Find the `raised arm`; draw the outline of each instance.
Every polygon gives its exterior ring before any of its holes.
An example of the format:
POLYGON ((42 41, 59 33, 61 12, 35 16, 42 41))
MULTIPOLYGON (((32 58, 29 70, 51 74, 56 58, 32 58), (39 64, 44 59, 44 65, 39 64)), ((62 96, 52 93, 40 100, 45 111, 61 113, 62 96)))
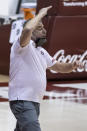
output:
POLYGON ((77 61, 73 63, 62 63, 56 62, 56 64, 49 68, 51 70, 62 73, 69 73, 78 68, 84 68, 83 64, 81 62, 77 61))
POLYGON ((21 38, 20 39, 20 43, 21 47, 25 47, 28 43, 29 45, 29 42, 31 38, 33 30, 35 29, 41 19, 46 15, 47 15, 47 11, 51 8, 52 8, 52 6, 48 6, 50 7, 42 8, 36 16, 26 23, 22 32, 21 38))

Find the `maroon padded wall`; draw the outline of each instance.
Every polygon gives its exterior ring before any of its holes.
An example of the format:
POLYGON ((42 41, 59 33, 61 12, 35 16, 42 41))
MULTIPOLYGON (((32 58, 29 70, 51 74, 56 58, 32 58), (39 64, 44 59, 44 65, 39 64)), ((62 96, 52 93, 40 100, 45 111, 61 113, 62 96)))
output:
MULTIPOLYGON (((87 64, 87 25, 86 27, 87 21, 87 17, 81 16, 75 17, 77 16, 70 16, 72 17, 67 16, 67 17, 56 16, 54 17, 48 17, 49 21, 50 21, 49 23, 47 36, 48 42, 45 48, 53 57, 58 51, 63 50, 64 50, 64 57, 67 57, 69 54, 71 57, 77 55, 78 57, 77 60, 81 60, 82 58, 82 62, 85 64, 87 64), (81 56, 80 58, 79 56, 80 54, 81 56)), ((47 73, 48 79, 87 79, 87 70, 85 67, 85 69, 81 71, 81 72, 77 70, 78 71, 68 74, 57 74, 51 73, 48 71, 47 73)), ((60 56, 60 55, 55 59, 59 60, 60 56)), ((68 62, 72 59, 69 59, 65 62, 68 62)), ((65 58, 61 59, 64 60, 64 59, 65 58)))
POLYGON ((9 39, 10 29, 10 25, 5 25, 7 26, 0 26, 0 46, 1 44, 0 49, 0 74, 8 74, 9 70, 9 60, 10 48, 9 39))
POLYGON ((58 7, 59 9, 57 15, 62 15, 65 16, 63 15, 68 16, 66 15, 70 16, 81 15, 87 15, 87 0, 59 0, 59 4, 58 7))
POLYGON ((50 16, 57 15, 59 2, 58 0, 37 0, 37 13, 39 10, 40 9, 43 7, 46 7, 52 5, 53 8, 49 11, 48 10, 48 14, 52 15, 50 16))
POLYGON ((54 7, 48 12, 48 17, 47 17, 43 19, 45 26, 47 30, 47 42, 45 46, 45 48, 53 57, 57 52, 57 56, 56 58, 59 62, 60 58, 62 62, 69 62, 73 59, 74 60, 76 59, 82 61, 85 66, 86 67, 82 70, 77 69, 76 71, 68 74, 62 74, 58 73, 56 74, 52 72, 48 71, 47 72, 47 78, 50 79, 60 79, 64 80, 78 79, 87 79, 87 1, 85 0, 67 0, 69 1, 63 0, 48 0, 44 1, 42 0, 38 0, 37 8, 37 12, 42 8, 51 5, 54 7), (59 51, 63 52, 62 53, 58 55, 59 51), (65 3, 66 5, 66 6, 64 5, 65 3), (81 5, 83 4, 84 6, 81 5), (63 53, 64 51, 64 55, 63 53))
POLYGON ((38 10, 42 8, 42 7, 46 7, 50 5, 54 6, 53 7, 49 12, 48 10, 48 15, 54 16, 58 16, 58 15, 62 16, 66 15, 65 16, 69 15, 68 16, 83 15, 87 15, 87 0, 37 0, 37 13, 38 11, 38 10))

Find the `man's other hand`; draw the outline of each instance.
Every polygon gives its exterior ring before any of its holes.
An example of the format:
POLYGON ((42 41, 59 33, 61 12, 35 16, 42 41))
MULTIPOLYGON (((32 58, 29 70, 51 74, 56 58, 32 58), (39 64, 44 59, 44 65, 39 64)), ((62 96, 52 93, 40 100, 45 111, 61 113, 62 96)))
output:
POLYGON ((75 69, 80 68, 80 69, 84 68, 84 67, 83 63, 79 61, 76 61, 72 63, 72 68, 75 69))

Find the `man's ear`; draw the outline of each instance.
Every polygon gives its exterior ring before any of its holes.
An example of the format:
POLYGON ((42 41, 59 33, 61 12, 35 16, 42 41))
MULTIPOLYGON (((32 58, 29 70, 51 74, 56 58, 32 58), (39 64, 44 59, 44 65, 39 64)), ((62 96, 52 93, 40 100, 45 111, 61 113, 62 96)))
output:
POLYGON ((34 41, 36 41, 37 38, 36 37, 35 31, 33 31, 32 34, 31 39, 34 41))

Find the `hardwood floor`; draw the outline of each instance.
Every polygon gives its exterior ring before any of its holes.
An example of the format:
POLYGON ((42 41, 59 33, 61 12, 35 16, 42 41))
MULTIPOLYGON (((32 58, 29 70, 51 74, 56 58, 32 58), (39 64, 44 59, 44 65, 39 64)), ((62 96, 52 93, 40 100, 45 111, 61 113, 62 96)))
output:
MULTIPOLYGON (((41 111, 39 120, 40 120, 42 131, 87 131, 87 81, 72 81, 68 82, 52 81, 47 83, 47 89, 45 93, 44 98, 41 102, 41 111)), ((1 82, 0 83, 0 131, 12 131, 14 130, 16 121, 13 115, 10 110, 9 106, 8 97, 8 78, 7 76, 2 78, 6 78, 1 82)))
POLYGON ((9 76, 0 74, 0 82, 8 82, 9 80, 9 76))

